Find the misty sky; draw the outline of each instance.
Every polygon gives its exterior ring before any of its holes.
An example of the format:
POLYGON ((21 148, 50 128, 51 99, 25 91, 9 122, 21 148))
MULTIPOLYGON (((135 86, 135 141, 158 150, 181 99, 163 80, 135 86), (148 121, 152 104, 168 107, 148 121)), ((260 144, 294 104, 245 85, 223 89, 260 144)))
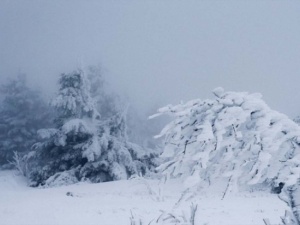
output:
POLYGON ((135 106, 142 108, 146 111, 169 103, 177 104, 182 100, 211 97, 211 89, 221 86, 227 90, 261 92, 265 100, 271 107, 292 117, 300 114, 300 1, 234 0, 212 1, 166 1, 162 0, 144 1, 112 1, 74 0, 28 1, 0 0, 0 83, 6 77, 25 72, 34 84, 39 84, 45 91, 53 91, 58 75, 62 72, 69 72, 80 66, 93 64, 102 66, 103 72, 113 87, 133 100, 135 106))

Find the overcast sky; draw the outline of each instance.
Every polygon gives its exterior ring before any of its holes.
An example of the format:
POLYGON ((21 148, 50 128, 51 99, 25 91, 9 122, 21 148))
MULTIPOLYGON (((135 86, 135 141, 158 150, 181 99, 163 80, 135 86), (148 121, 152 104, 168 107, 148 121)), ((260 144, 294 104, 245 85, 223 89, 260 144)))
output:
POLYGON ((150 109, 155 105, 176 104, 190 99, 211 97, 211 89, 221 86, 228 90, 238 91, 261 92, 265 100, 271 107, 292 117, 300 114, 300 1, 252 0, 195 1, 171 0, 133 1, 53 0, 49 1, 21 0, 0 0, 0 81, 3 83, 4 77, 12 76, 20 72, 28 74, 34 84, 39 84, 45 91, 52 91, 59 73, 71 71, 79 66, 93 64, 102 66, 105 75, 113 87, 128 95, 139 108, 150 109))

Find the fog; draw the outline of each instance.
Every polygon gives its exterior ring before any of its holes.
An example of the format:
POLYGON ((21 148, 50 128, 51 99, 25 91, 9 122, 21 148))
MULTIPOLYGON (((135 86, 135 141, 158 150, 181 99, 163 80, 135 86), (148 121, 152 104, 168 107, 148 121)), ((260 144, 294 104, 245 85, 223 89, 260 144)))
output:
POLYGON ((73 0, 29 1, 0 0, 0 82, 19 73, 26 73, 32 84, 39 86, 48 93, 53 93, 58 75, 63 72, 68 72, 80 67, 91 65, 100 65, 105 76, 112 88, 131 99, 132 104, 144 112, 169 103, 176 104, 194 98, 208 98, 215 87, 222 86, 227 90, 238 91, 261 92, 266 102, 274 109, 293 117, 300 114, 300 94, 299 90, 300 78, 300 1, 173 1, 77 1, 73 0))

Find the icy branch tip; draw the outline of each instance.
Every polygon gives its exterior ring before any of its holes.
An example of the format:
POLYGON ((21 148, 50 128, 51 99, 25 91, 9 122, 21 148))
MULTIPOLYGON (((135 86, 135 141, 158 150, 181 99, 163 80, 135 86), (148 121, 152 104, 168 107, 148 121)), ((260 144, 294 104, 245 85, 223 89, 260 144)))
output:
POLYGON ((223 95, 225 91, 224 92, 224 88, 220 87, 216 87, 218 88, 213 89, 212 93, 213 91, 213 95, 214 94, 218 97, 222 97, 222 95, 223 95))

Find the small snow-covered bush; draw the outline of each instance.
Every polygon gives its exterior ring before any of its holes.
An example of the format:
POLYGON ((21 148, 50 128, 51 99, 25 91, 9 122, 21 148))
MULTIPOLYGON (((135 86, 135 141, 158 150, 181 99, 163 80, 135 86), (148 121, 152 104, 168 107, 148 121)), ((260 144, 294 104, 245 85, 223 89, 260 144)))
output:
POLYGON ((151 225, 149 224, 158 225, 196 225, 195 220, 197 210, 198 206, 192 203, 189 210, 185 210, 180 213, 172 211, 161 211, 160 215, 156 218, 153 219, 149 222, 145 222, 145 220, 140 216, 136 214, 131 211, 130 221, 130 225, 151 225))
POLYGON ((184 225, 196 225, 195 223, 195 219, 198 206, 199 205, 195 205, 192 203, 190 207, 190 208, 189 212, 184 211, 180 214, 181 213, 169 212, 165 212, 163 211, 156 221, 156 224, 163 225, 169 225, 173 224, 184 225))
POLYGON ((45 186, 48 187, 55 187, 64 185, 68 185, 73 184, 78 182, 78 179, 75 173, 76 173, 76 170, 70 170, 68 171, 60 172, 48 178, 45 182, 45 186))
POLYGON ((164 114, 174 117, 173 121, 167 125, 157 137, 165 137, 165 145, 162 157, 166 160, 158 169, 170 178, 183 177, 187 188, 197 185, 210 185, 223 178, 228 181, 228 191, 236 190, 242 187, 248 187, 263 184, 277 185, 281 182, 287 186, 295 184, 300 175, 300 127, 286 116, 269 108, 261 98, 261 94, 251 94, 244 92, 225 92, 222 88, 218 88, 213 91, 215 98, 206 100, 198 99, 174 106, 170 105, 160 109, 154 117, 164 114))
POLYGON ((27 156, 20 156, 18 152, 15 151, 14 154, 13 159, 10 163, 14 166, 14 168, 18 170, 18 171, 22 176, 27 177, 28 175, 28 169, 27 156))
POLYGON ((300 223, 300 178, 297 183, 288 187, 284 189, 282 193, 279 195, 280 199, 287 203, 291 210, 286 212, 284 216, 282 219, 284 225, 299 225, 300 223))

